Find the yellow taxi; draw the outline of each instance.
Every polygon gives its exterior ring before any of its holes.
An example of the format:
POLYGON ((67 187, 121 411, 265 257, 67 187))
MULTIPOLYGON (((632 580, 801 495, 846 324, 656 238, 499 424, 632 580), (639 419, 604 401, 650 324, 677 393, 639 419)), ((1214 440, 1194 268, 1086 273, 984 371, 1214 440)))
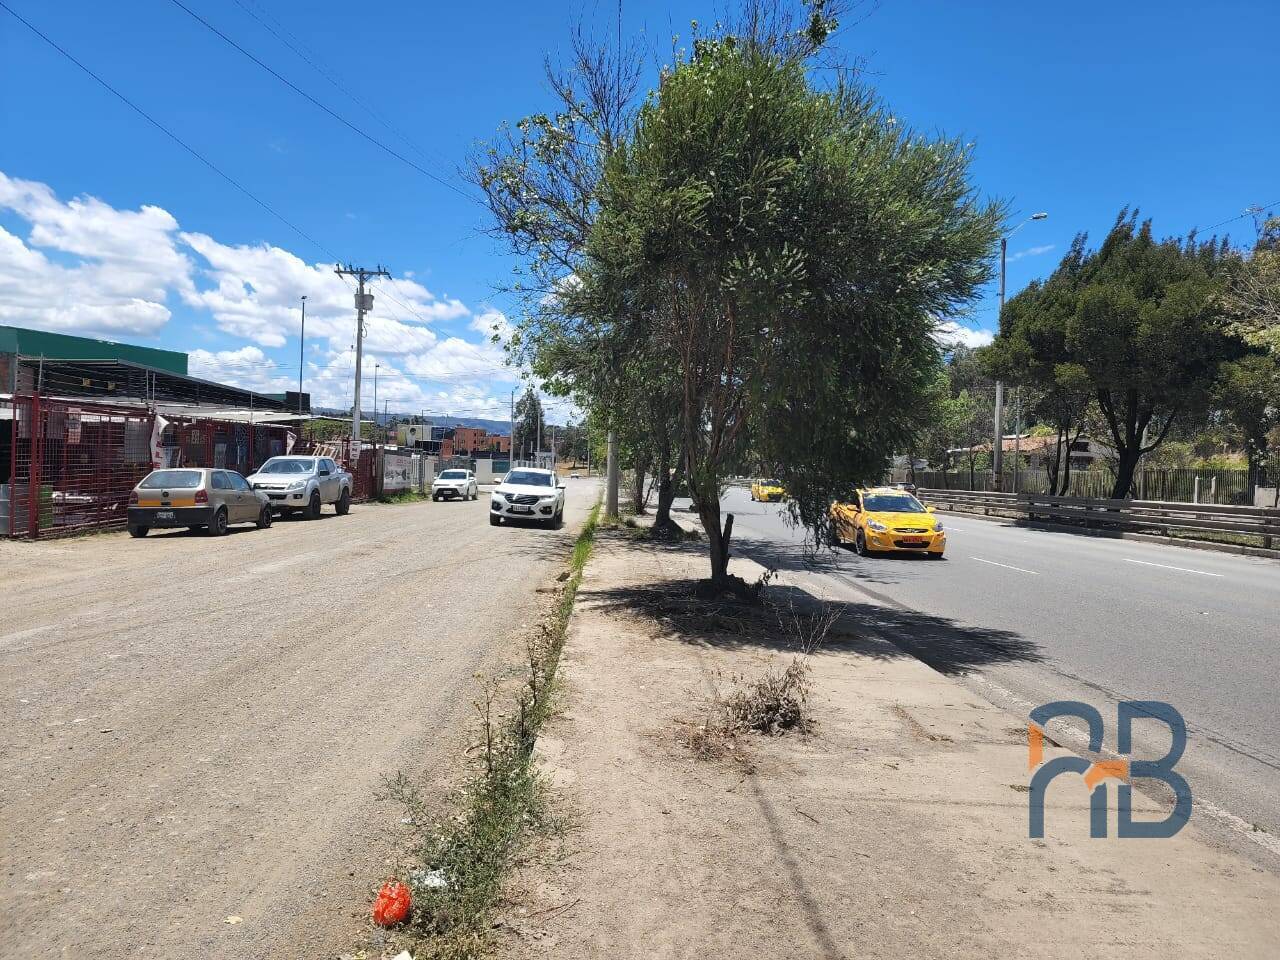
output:
POLYGON ((756 479, 751 486, 751 500, 760 502, 781 501, 785 496, 785 491, 780 481, 773 479, 756 479))
POLYGON ((835 502, 830 509, 833 540, 838 544, 852 543, 858 555, 869 556, 878 553, 920 553, 930 558, 941 559, 947 546, 943 523, 933 515, 933 508, 925 506, 913 495, 903 490, 886 487, 857 490, 847 502, 835 502))

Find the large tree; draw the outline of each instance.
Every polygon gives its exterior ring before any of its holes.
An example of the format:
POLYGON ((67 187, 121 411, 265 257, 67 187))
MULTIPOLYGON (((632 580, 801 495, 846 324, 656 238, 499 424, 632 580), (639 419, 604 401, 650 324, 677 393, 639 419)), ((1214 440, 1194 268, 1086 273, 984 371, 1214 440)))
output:
POLYGON ((1016 382, 1033 382, 1059 398, 1062 425, 1070 423, 1084 396, 1092 396, 1105 427, 1104 441, 1114 447, 1116 475, 1111 496, 1128 497, 1139 460, 1161 444, 1179 418, 1208 404, 1223 363, 1240 355, 1242 344, 1229 333, 1220 294, 1237 259, 1225 242, 1153 238, 1150 221, 1138 222, 1136 211, 1122 211, 1099 249, 1088 251, 1086 235, 1079 235, 1053 275, 1046 282, 1032 285, 1007 303, 993 351, 1000 371, 1016 382))
POLYGON ((515 404, 515 422, 512 440, 512 459, 532 459, 533 454, 539 449, 538 444, 543 426, 543 410, 541 400, 536 390, 530 385, 515 404))
POLYGON ((598 196, 600 208, 567 303, 575 313, 620 324, 672 369, 680 411, 680 443, 687 480, 708 537, 713 582, 726 584, 732 517, 722 523, 719 497, 722 472, 749 445, 763 461, 776 464, 802 522, 820 534, 832 499, 883 474, 891 452, 908 444, 921 422, 917 399, 934 382, 939 362, 934 325, 968 300, 990 273, 990 254, 1002 214, 996 205, 979 202, 968 179, 969 153, 961 143, 927 138, 905 128, 864 88, 844 77, 827 89, 814 89, 801 61, 734 36, 696 41, 691 56, 678 60, 640 111, 631 137, 607 157, 598 196))

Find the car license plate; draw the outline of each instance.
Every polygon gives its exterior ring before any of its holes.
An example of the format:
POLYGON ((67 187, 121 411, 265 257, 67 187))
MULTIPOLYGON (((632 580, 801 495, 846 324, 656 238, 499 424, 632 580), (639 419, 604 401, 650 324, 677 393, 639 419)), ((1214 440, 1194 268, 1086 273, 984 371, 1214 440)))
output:
POLYGON ((904 543, 911 545, 927 545, 928 541, 922 538, 905 538, 904 543))
POLYGON ((157 520, 169 521, 173 521, 175 517, 174 511, 170 510, 161 510, 156 512, 155 516, 157 520))
POLYGON ((533 512, 532 506, 514 505, 510 508, 512 513, 529 514, 533 512))

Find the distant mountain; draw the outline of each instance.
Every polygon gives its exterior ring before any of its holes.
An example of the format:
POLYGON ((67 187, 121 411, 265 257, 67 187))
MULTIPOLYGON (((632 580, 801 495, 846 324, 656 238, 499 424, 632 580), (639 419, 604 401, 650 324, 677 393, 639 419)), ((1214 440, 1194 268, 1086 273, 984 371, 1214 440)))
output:
MULTIPOLYGON (((482 418, 429 416, 427 420, 436 425, 450 427, 460 426, 482 428, 494 435, 506 436, 510 434, 510 422, 505 420, 495 420, 482 418)), ((350 411, 333 408, 314 407, 311 412, 318 415, 332 416, 350 418, 350 411)), ((415 419, 417 415, 409 412, 393 412, 389 413, 391 418, 402 421, 415 419)), ((545 426, 563 430, 563 425, 549 423, 545 426)), ((382 415, 380 414, 377 421, 382 422, 382 415)), ((370 418, 370 414, 364 414, 366 419, 370 418)))

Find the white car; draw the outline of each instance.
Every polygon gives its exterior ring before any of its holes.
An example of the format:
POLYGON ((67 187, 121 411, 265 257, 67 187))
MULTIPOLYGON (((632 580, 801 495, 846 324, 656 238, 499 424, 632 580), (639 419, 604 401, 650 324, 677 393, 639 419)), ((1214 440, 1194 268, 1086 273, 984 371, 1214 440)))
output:
POLYGON ((518 468, 510 471, 492 493, 489 518, 491 525, 497 526, 504 520, 535 520, 553 528, 562 523, 565 501, 564 484, 560 482, 554 471, 530 468, 518 468))
POLYGON ((252 475, 246 478, 251 487, 267 496, 273 511, 287 515, 299 510, 308 519, 319 518, 322 504, 333 504, 337 514, 344 515, 349 511, 353 486, 353 476, 330 458, 311 456, 278 456, 268 460, 252 475))
POLYGON ((433 501, 448 499, 474 500, 478 498, 478 486, 473 472, 465 469, 445 469, 432 480, 432 497, 433 501))

